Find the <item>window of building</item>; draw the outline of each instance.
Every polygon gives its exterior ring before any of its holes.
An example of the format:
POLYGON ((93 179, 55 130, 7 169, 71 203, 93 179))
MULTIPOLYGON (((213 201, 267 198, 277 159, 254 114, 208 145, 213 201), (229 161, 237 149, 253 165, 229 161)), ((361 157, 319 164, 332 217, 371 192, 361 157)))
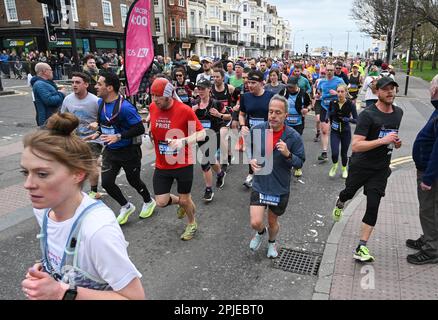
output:
POLYGON ((255 28, 255 24, 254 21, 251 21, 251 28, 254 29, 255 28))
POLYGON ((195 11, 191 11, 190 14, 190 27, 193 28, 197 28, 197 26, 195 18, 195 11))
POLYGON ((223 21, 227 21, 227 13, 225 10, 223 13, 223 21))
POLYGON ((114 26, 113 25, 113 18, 112 13, 111 2, 106 0, 102 0, 103 19, 104 25, 114 26))
POLYGON ((176 22, 175 18, 171 18, 171 37, 175 37, 176 35, 176 22))
POLYGON ((174 0, 169 0, 169 5, 174 5, 174 0))
POLYGON ((184 7, 185 7, 185 0, 179 0, 179 6, 184 7))
POLYGON ((123 28, 125 25, 126 20, 128 11, 128 8, 126 4, 120 4, 121 18, 123 28))
POLYGON ((155 21, 155 31, 159 33, 161 32, 161 27, 160 18, 156 18, 154 19, 155 21))
POLYGON ((6 9, 7 21, 10 22, 18 22, 18 18, 15 0, 4 0, 5 7, 6 9))
POLYGON ((247 4, 244 4, 243 6, 243 10, 244 12, 248 12, 248 8, 247 4))
POLYGON ((180 34, 181 38, 186 38, 187 34, 186 21, 185 19, 180 19, 180 34))
POLYGON ((226 4, 227 2, 227 0, 223 0, 223 3, 226 4))
POLYGON ((159 4, 159 1, 158 0, 154 0, 153 4, 156 6, 160 5, 159 4))
POLYGON ((219 27, 217 26, 211 26, 211 39, 214 41, 218 41, 219 35, 219 27))
POLYGON ((247 19, 243 19, 243 26, 247 26, 247 19))

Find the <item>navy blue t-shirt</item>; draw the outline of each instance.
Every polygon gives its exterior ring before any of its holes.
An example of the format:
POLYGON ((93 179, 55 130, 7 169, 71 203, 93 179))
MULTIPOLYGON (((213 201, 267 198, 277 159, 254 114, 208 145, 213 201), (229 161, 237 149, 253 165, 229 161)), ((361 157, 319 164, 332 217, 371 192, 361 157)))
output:
POLYGON ((255 96, 251 93, 248 92, 241 96, 240 105, 240 111, 245 113, 247 117, 247 122, 250 128, 254 126, 262 123, 268 121, 269 105, 270 101, 275 94, 266 90, 262 96, 255 96))
MULTIPOLYGON (((106 134, 111 135, 125 132, 135 125, 142 121, 142 120, 136 109, 129 101, 123 100, 119 112, 120 112, 111 124, 107 121, 111 119, 115 104, 120 102, 117 100, 111 103, 106 103, 100 115, 100 119, 102 134, 106 134)), ((116 143, 107 146, 107 148, 112 149, 117 149, 122 148, 128 146, 132 144, 132 139, 130 138, 128 139, 122 139, 116 143)), ((99 99, 98 103, 99 105, 102 103, 102 99, 99 99)))

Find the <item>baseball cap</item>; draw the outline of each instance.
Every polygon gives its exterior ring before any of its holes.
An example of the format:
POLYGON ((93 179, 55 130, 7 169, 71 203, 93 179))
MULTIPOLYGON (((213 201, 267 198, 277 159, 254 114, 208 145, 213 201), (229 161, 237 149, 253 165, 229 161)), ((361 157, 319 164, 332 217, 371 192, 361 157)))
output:
POLYGON ((242 68, 245 68, 245 66, 243 62, 241 61, 237 61, 235 64, 235 66, 238 66, 242 68))
POLYGON ((381 69, 383 70, 387 70, 388 68, 388 64, 384 63, 381 65, 381 69))
POLYGON ((298 86, 298 79, 295 77, 290 77, 287 82, 287 87, 298 86))
POLYGON ((197 82, 196 87, 206 88, 210 88, 212 87, 212 83, 207 79, 203 78, 204 79, 201 79, 197 82))
POLYGON ((205 61, 211 63, 213 63, 213 60, 209 57, 204 57, 203 59, 202 57, 201 63, 203 63, 205 61))
POLYGON ((173 97, 173 93, 174 89, 173 85, 165 78, 156 78, 152 84, 151 89, 151 94, 158 97, 173 97))
POLYGON ((253 69, 248 75, 248 79, 249 81, 253 81, 262 82, 264 80, 264 76, 262 72, 258 70, 254 71, 253 69))
POLYGON ((357 67, 355 68, 360 68, 358 64, 354 64, 353 67, 353 68, 357 67))
POLYGON ((383 77, 377 81, 376 87, 377 89, 381 89, 387 86, 388 85, 392 84, 397 87, 399 87, 398 83, 394 81, 391 77, 383 77))

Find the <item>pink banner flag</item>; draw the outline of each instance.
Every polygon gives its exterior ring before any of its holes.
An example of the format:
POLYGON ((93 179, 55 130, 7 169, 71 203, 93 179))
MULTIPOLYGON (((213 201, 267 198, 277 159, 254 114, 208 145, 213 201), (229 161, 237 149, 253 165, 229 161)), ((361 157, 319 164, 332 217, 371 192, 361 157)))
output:
POLYGON ((143 75, 148 69, 153 61, 154 56, 154 52, 150 22, 150 12, 151 0, 137 0, 131 5, 127 18, 125 28, 125 66, 124 64, 126 79, 127 95, 130 96, 135 95, 138 91, 143 75))

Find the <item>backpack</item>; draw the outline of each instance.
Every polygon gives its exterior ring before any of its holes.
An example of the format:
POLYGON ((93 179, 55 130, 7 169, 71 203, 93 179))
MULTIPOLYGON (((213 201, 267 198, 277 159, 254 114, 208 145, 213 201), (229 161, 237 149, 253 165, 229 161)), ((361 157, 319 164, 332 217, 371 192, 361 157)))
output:
MULTIPOLYGON (((124 98, 120 95, 116 101, 116 102, 112 112, 112 116, 109 122, 110 124, 115 126, 119 128, 121 132, 121 126, 119 120, 118 114, 121 109, 124 98)), ((99 126, 101 125, 100 116, 102 112, 105 101, 102 99, 101 103, 99 104, 97 121, 99 126)), ((141 145, 142 143, 142 135, 138 135, 140 136, 133 137, 132 140, 132 144, 135 145, 141 145)))

